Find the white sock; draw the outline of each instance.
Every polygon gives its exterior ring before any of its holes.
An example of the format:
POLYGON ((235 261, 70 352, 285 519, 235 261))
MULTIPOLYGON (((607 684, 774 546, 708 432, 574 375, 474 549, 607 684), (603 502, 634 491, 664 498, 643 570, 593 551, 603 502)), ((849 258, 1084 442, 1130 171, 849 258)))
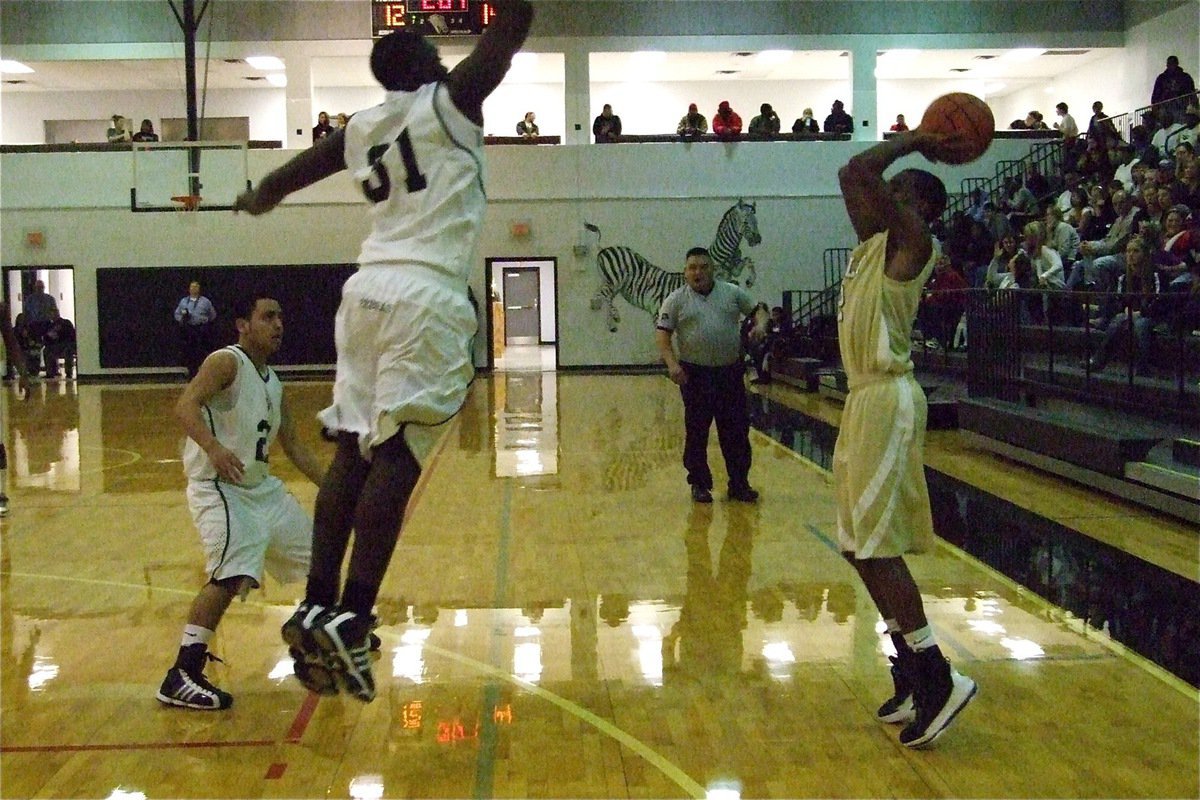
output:
POLYGON ((913 651, 918 652, 934 647, 937 643, 930 625, 927 625, 912 632, 904 634, 903 637, 913 651))
POLYGON ((191 645, 198 644, 207 645, 214 633, 214 631, 197 625, 187 624, 184 629, 181 642, 181 647, 187 647, 191 645))
POLYGON ((900 628, 896 619, 886 619, 884 620, 887 632, 890 635, 900 633, 900 628))

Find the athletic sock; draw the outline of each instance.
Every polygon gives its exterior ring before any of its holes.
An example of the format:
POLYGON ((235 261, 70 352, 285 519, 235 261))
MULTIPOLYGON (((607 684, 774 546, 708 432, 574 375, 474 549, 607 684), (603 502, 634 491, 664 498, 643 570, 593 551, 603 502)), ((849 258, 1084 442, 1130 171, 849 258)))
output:
POLYGON ((910 633, 903 634, 903 641, 915 652, 920 652, 934 647, 937 643, 931 628, 928 624, 910 633))

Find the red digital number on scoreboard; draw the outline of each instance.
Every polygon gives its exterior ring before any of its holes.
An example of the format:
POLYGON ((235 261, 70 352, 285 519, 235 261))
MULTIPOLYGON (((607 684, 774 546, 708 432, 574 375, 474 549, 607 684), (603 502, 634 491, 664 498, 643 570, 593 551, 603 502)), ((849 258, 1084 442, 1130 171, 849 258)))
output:
POLYGON ((419 0, 419 9, 413 9, 423 12, 463 12, 468 10, 468 0, 419 0))

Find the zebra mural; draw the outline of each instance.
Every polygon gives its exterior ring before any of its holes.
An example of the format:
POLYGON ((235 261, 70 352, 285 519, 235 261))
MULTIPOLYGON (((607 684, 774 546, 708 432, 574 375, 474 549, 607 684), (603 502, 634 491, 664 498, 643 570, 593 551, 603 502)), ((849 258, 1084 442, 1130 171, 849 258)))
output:
MULTIPOLYGON (((597 263, 602 284, 589 304, 593 311, 606 310, 610 332, 617 332, 620 318, 613 299, 619 295, 633 306, 653 316, 658 312, 665 297, 673 290, 683 285, 683 273, 664 270, 651 263, 630 247, 617 245, 603 248, 597 253, 597 263)), ((740 245, 744 238, 752 248, 761 242, 756 216, 756 204, 740 199, 723 215, 709 250, 716 279, 734 283, 745 273, 742 283, 747 287, 752 287, 756 279, 754 260, 741 254, 740 245)), ((587 229, 600 234, 596 226, 587 224, 587 229)))

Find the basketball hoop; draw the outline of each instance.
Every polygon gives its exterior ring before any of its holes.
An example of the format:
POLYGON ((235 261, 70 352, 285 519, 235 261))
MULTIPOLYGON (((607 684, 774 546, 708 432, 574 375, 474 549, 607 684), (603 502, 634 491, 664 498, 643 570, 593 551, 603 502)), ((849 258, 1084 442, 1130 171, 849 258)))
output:
POLYGON ((176 210, 182 212, 193 212, 198 210, 202 199, 200 195, 180 195, 176 196, 172 196, 171 200, 180 205, 176 210))

